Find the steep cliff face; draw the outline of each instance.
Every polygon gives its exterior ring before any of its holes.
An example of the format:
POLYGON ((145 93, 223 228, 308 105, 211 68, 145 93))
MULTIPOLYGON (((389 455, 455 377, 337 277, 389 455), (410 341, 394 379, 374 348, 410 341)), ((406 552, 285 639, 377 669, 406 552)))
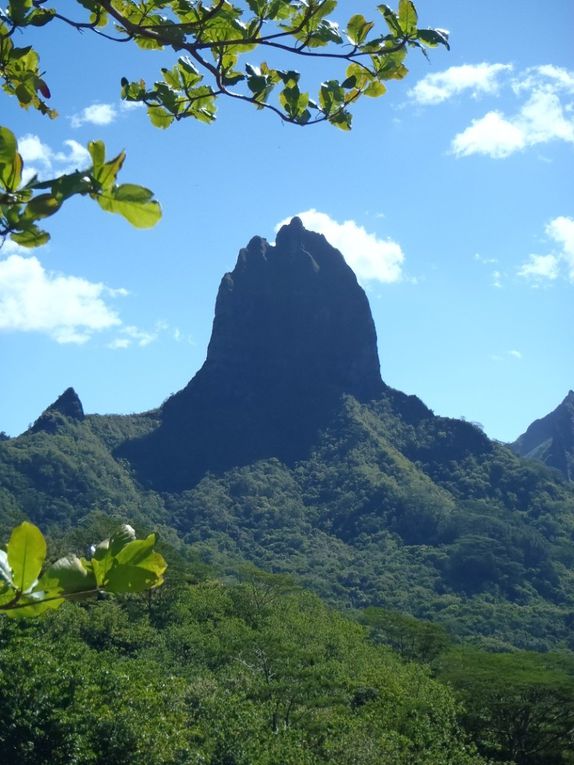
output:
POLYGON ((380 376, 375 329, 367 298, 340 252, 328 244, 323 236, 306 230, 296 217, 278 232, 275 246, 256 236, 240 253, 234 270, 223 277, 217 298, 212 335, 204 365, 187 386, 164 404, 161 427, 148 439, 128 449, 156 484, 176 489, 191 484, 208 470, 221 470, 272 455, 288 462, 303 456, 315 436, 344 392, 363 402, 379 397, 385 389, 380 376))
POLYGON ((574 480, 574 391, 570 390, 567 396, 556 409, 544 417, 533 422, 528 428, 511 446, 517 454, 538 460, 549 466, 560 470, 568 480, 574 480))

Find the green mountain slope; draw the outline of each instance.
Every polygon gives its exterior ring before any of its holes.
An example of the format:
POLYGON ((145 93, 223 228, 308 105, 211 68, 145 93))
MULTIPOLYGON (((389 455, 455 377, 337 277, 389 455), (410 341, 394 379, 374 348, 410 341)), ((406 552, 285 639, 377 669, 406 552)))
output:
POLYGON ((137 522, 170 525, 206 559, 233 568, 246 559, 270 571, 290 573, 333 603, 350 609, 376 605, 439 621, 455 632, 494 647, 517 646, 538 649, 572 644, 574 492, 570 484, 545 467, 519 458, 508 448, 491 442, 469 423, 437 417, 411 399, 389 390, 381 400, 363 405, 348 395, 320 434, 308 458, 289 466, 274 457, 218 474, 207 474, 193 489, 165 494, 139 485, 128 463, 114 455, 125 440, 158 427, 156 413, 129 417, 87 416, 82 422, 59 414, 57 430, 32 432, 0 443, 0 518, 5 528, 24 515, 46 528, 67 528, 97 510, 137 522))

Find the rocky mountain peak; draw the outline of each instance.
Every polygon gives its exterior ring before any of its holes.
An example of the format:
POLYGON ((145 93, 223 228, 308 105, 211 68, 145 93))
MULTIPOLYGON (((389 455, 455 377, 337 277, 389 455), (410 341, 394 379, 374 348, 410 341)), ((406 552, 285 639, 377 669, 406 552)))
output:
POLYGON ((197 475, 272 456, 288 461, 301 457, 341 396, 348 393, 363 402, 378 397, 385 388, 380 376, 376 333, 367 298, 341 253, 329 244, 322 235, 306 230, 299 218, 294 218, 277 233, 275 245, 255 236, 239 254, 234 270, 223 277, 217 297, 212 334, 205 363, 188 385, 164 404, 160 429, 151 437, 162 473, 170 474, 169 484, 184 485, 191 474, 197 475))
POLYGON ((31 429, 34 432, 42 431, 53 432, 57 430, 61 416, 75 420, 80 421, 84 419, 84 410, 80 399, 74 388, 69 387, 48 407, 36 421, 31 429))
POLYGON ((533 422, 527 429, 511 446, 517 454, 538 460, 561 471, 569 480, 574 480, 574 391, 570 389, 567 395, 557 408, 544 417, 533 422))

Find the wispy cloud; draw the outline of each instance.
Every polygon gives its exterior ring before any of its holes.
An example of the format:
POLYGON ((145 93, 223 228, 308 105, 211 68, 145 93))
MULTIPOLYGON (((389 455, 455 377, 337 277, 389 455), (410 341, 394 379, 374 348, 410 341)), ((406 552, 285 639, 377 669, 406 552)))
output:
POLYGON ((492 361, 499 362, 507 361, 512 360, 518 360, 518 361, 523 359, 523 354, 521 351, 514 349, 500 353, 492 354, 490 357, 492 361))
MULTIPOLYGON (((302 221, 306 228, 323 234, 332 245, 341 251, 347 262, 362 283, 374 282, 391 283, 400 281, 403 277, 403 265, 405 257, 400 244, 390 239, 382 239, 367 231, 353 220, 338 222, 325 213, 311 209, 296 214, 302 221)), ((288 222, 291 218, 287 218, 276 225, 275 231, 288 222)))
POLYGON ((535 285, 552 282, 563 276, 574 284, 574 218, 560 216, 551 220, 545 227, 546 236, 554 245, 552 252, 545 254, 531 254, 518 270, 518 275, 528 280, 535 285))
POLYGON ((113 104, 105 103, 96 103, 86 107, 78 113, 75 114, 70 117, 70 123, 73 128, 78 128, 85 124, 90 124, 98 126, 106 126, 114 122, 118 113, 116 108, 113 104))
POLYGON ((453 66, 442 72, 431 73, 418 82, 409 92, 409 96, 418 103, 424 105, 436 105, 450 99, 459 94, 466 92, 475 98, 485 94, 495 94, 499 91, 501 76, 505 73, 511 72, 513 68, 511 64, 495 64, 482 63, 474 65, 453 66))
POLYGON ((157 321, 152 331, 143 330, 133 325, 126 325, 121 327, 118 332, 118 336, 109 342, 107 347, 116 350, 125 349, 131 347, 138 347, 143 348, 148 346, 159 338, 162 333, 169 333, 174 340, 179 341, 181 333, 177 330, 174 331, 166 321, 157 321))
POLYGON ((121 321, 116 311, 104 301, 110 292, 104 284, 91 282, 83 278, 47 272, 36 257, 24 257, 14 254, 0 261, 0 331, 40 332, 60 343, 84 344, 97 332, 121 325, 121 321))
POLYGON ((18 139, 19 151, 24 161, 25 167, 23 175, 25 182, 34 175, 41 177, 47 177, 56 172, 60 174, 85 169, 91 165, 91 159, 87 149, 73 139, 64 140, 65 151, 55 151, 34 134, 26 134, 18 139))
MULTIPOLYGON (((473 259, 482 265, 489 267, 498 263, 498 259, 493 257, 486 257, 476 252, 473 259)), ((491 282, 492 286, 498 289, 502 288, 503 284, 502 285, 503 274, 501 270, 495 269, 491 271, 491 282)))
POLYGON ((475 253, 474 258, 477 261, 482 264, 494 264, 498 262, 497 258, 487 257, 483 256, 479 253, 475 253))

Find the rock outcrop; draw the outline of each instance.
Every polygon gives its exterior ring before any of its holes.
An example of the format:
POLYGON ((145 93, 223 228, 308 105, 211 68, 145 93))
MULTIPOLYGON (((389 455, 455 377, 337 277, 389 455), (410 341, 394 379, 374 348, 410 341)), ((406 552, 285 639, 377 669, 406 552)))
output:
POLYGON ((63 417, 78 421, 82 421, 85 415, 81 401, 78 395, 72 387, 69 387, 45 410, 35 422, 30 430, 34 432, 44 431, 53 433, 57 431, 63 417))
POLYGON ((574 480, 574 391, 570 390, 567 396, 556 409, 544 417, 533 422, 528 428, 511 446, 516 453, 522 456, 536 459, 551 467, 558 469, 568 480, 574 480))

